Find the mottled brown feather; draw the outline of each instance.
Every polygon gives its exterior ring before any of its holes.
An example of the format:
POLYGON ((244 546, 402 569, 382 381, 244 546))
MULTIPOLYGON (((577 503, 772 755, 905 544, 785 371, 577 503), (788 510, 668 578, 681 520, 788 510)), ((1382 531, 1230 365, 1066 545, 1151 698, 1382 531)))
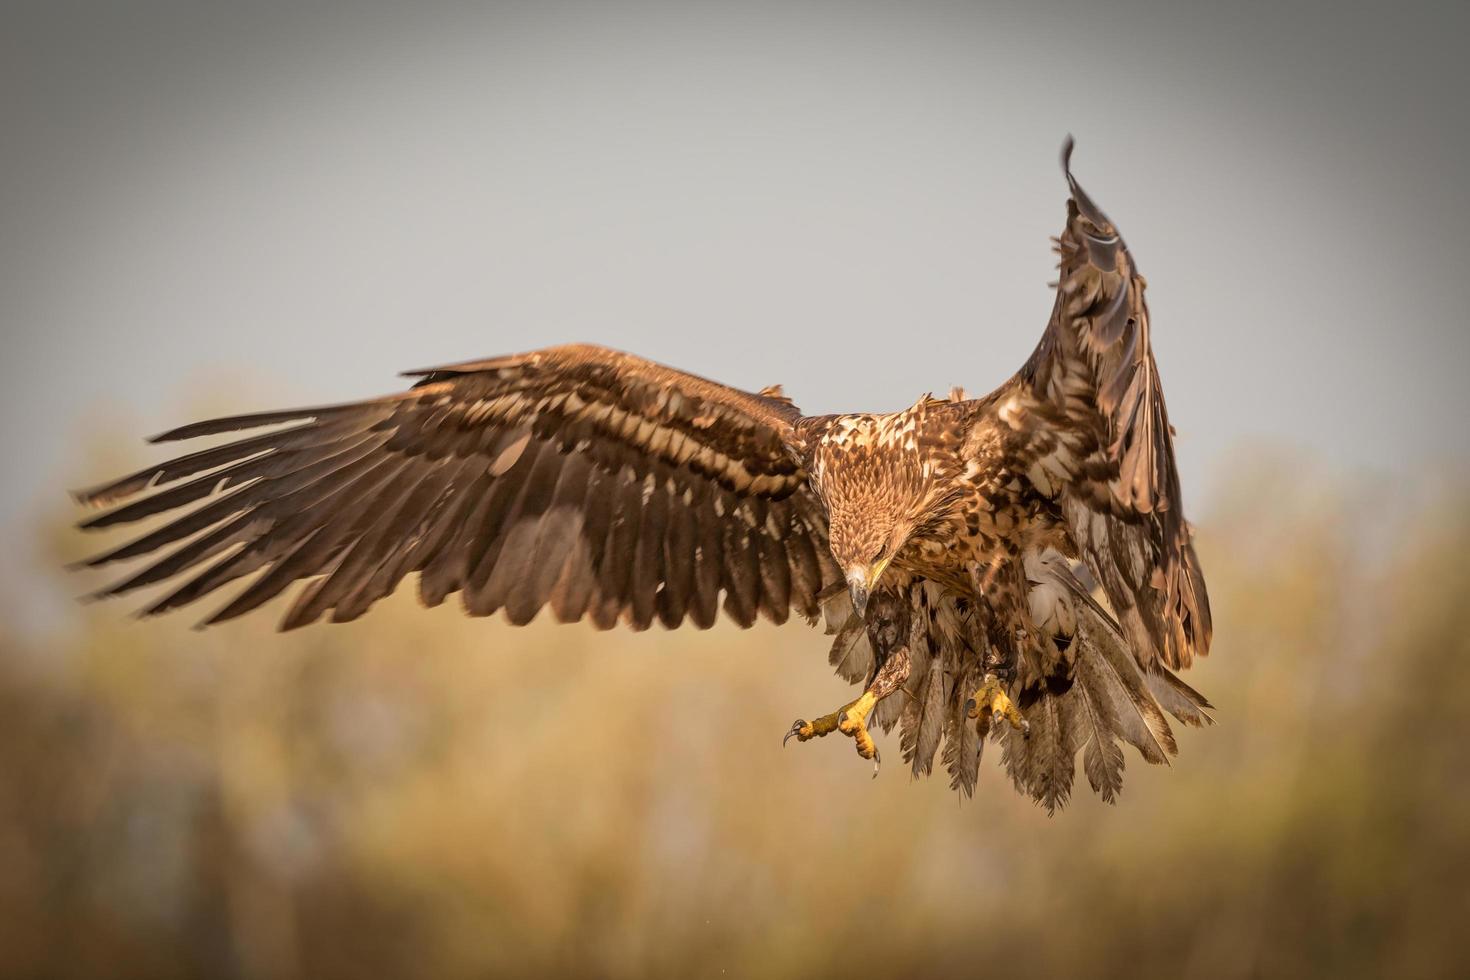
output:
POLYGON ((1171 429, 1149 337, 1149 314, 1144 298, 1145 282, 1116 228, 1070 174, 1071 140, 1064 148, 1063 165, 1071 191, 1066 228, 1057 243, 1062 265, 1055 306, 1045 334, 1027 364, 1002 394, 1019 387, 1042 402, 1041 410, 1027 415, 1024 425, 1051 429, 1049 446, 1066 446, 1074 459, 1054 452, 1037 465, 1050 466, 1074 542, 1106 592, 1140 662, 1180 669, 1208 651, 1212 630, 1208 598, 1183 511, 1171 429))

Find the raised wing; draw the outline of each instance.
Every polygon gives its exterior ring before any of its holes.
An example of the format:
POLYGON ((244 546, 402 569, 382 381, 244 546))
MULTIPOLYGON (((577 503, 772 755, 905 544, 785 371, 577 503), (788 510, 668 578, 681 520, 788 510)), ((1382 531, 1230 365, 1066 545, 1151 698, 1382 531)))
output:
POLYGON ((1070 171, 1071 139, 1063 150, 1063 165, 1071 191, 1066 228, 1058 241, 1061 273, 1053 312, 1042 341, 1015 380, 1041 403, 1031 423, 1040 427, 1036 443, 1043 453, 1029 471, 1036 486, 1059 500, 1073 540, 1107 596, 1141 665, 1161 662, 1177 670, 1208 651, 1212 631, 1208 597, 1183 513, 1169 421, 1150 341, 1144 281, 1115 227, 1076 182, 1070 171))
POLYGON ((94 567, 179 546, 100 594, 108 597, 186 575, 181 585, 144 611, 150 615, 183 606, 247 575, 260 574, 206 623, 220 622, 253 610, 299 580, 310 580, 282 621, 285 630, 328 616, 338 623, 356 618, 415 571, 424 603, 435 606, 456 591, 472 616, 504 610, 512 623, 527 623, 546 605, 560 621, 647 628, 655 617, 671 628, 687 618, 702 629, 713 625, 720 603, 733 621, 748 627, 759 614, 782 623, 792 608, 813 619, 823 586, 840 580, 828 550, 825 515, 786 445, 800 412, 777 392, 745 393, 624 353, 587 345, 571 345, 419 372, 421 379, 410 391, 365 402, 217 419, 173 430, 152 441, 170 441, 271 426, 269 431, 162 463, 77 495, 84 504, 107 505, 168 485, 82 523, 83 528, 103 528, 170 514, 167 524, 86 562, 94 567))

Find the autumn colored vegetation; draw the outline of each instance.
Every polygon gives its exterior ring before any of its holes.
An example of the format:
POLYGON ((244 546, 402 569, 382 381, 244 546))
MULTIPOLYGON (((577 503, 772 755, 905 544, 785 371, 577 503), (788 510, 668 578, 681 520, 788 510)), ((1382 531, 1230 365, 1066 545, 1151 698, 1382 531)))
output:
MULTIPOLYGON (((802 627, 606 634, 539 621, 523 631, 396 597, 358 623, 275 635, 271 613, 200 633, 187 615, 135 623, 122 605, 66 605, 66 619, 42 635, 0 637, 0 977, 477 977, 549 974, 630 977, 963 976, 994 968, 996 976, 1442 976, 1470 974, 1470 939, 1464 925, 1470 868, 1470 569, 1470 489, 1450 479, 1417 513, 1395 516, 1399 488, 1366 489, 1272 458, 1242 465, 1195 513, 1217 622, 1215 651, 1185 677, 1218 706, 1214 728, 1183 731, 1173 767, 1150 767, 1131 754, 1121 802, 1107 807, 1081 787, 1055 819, 1011 790, 991 748, 974 799, 958 800, 942 777, 914 783, 900 761, 896 735, 879 742, 890 761, 876 780, 843 740, 780 747, 791 719, 831 709, 849 692, 826 667, 824 638, 802 627)), ((97 543, 60 527, 61 510, 38 522, 37 579, 68 595, 90 584, 60 567, 97 543)))

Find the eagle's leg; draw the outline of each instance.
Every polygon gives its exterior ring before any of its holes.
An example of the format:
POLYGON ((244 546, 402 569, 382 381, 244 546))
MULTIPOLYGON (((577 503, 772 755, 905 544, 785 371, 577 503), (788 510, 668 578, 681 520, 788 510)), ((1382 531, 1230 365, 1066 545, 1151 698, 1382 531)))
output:
POLYGON ((909 675, 910 661, 907 645, 899 645, 899 637, 907 638, 908 606, 906 599, 885 591, 876 595, 870 603, 867 626, 870 641, 880 664, 862 695, 831 713, 809 722, 797 719, 783 740, 783 745, 793 736, 802 742, 838 731, 853 738, 859 756, 873 760, 875 776, 882 760, 866 723, 879 702, 901 688, 909 675))
POLYGON ((1005 690, 1014 677, 1018 652, 1029 634, 1027 623, 1020 619, 1027 609, 1019 577, 1022 567, 1017 561, 992 562, 981 575, 980 567, 972 565, 970 572, 977 594, 984 597, 982 607, 985 611, 986 649, 982 664, 984 673, 981 685, 965 703, 967 717, 976 721, 976 730, 982 740, 988 736, 993 720, 1000 717, 1028 737, 1031 729, 1015 702, 1005 690))
POLYGON ((989 732, 992 720, 997 717, 1002 718, 1025 735, 1029 735, 1030 727, 1013 700, 1006 693, 1003 681, 996 673, 987 672, 980 687, 966 702, 967 717, 976 720, 976 728, 982 740, 989 732))
POLYGON ((910 661, 907 647, 903 647, 893 653, 876 673, 873 680, 859 697, 834 711, 809 722, 799 719, 792 726, 783 740, 783 744, 793 736, 802 742, 837 731, 854 739, 856 749, 861 758, 873 760, 875 776, 882 758, 867 727, 867 721, 879 702, 902 687, 909 673, 910 661))

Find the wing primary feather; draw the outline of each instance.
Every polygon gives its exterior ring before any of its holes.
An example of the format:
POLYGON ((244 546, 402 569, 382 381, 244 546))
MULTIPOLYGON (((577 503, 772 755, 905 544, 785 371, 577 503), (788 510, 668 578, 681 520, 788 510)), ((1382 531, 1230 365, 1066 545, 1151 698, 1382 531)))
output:
POLYGON ((302 409, 261 412, 213 419, 189 424, 149 437, 148 442, 155 443, 186 440, 203 436, 294 422, 320 422, 325 419, 334 419, 354 415, 387 417, 392 411, 393 403, 404 400, 405 395, 391 395, 372 402, 359 402, 302 409))
POLYGON ((414 494, 433 476, 418 459, 405 460, 398 472, 363 504, 360 515, 342 541, 343 554, 320 588, 316 588, 303 614, 310 622, 331 609, 333 622, 346 622, 367 609, 365 604, 347 601, 362 590, 394 548, 403 545, 403 536, 394 533, 394 526, 404 507, 413 501, 414 494))
POLYGON ((95 598, 119 596, 143 587, 156 584, 183 572, 216 555, 228 548, 245 540, 258 537, 271 526, 272 520, 247 512, 177 549, 129 577, 93 594, 95 598))
POLYGON ((308 423, 291 428, 262 434, 202 450, 144 468, 108 483, 77 491, 73 495, 79 503, 95 506, 107 504, 131 496, 148 488, 168 484, 183 478, 269 451, 282 452, 314 447, 338 441, 354 428, 364 428, 361 419, 350 418, 329 423, 308 423))
MULTIPOLYGON (((336 493, 381 466, 382 459, 364 456, 298 488, 294 492, 270 499, 242 513, 241 519, 259 523, 265 530, 254 536, 236 553, 176 590, 146 611, 145 615, 153 615, 188 603, 208 592, 259 567, 293 544, 308 529, 324 501, 330 501, 336 493), (228 577, 220 577, 227 571, 231 573, 228 577)), ((162 559, 160 573, 155 577, 152 566, 138 575, 146 580, 136 584, 149 584, 182 573, 220 549, 210 548, 196 556, 189 549, 162 559)), ((187 525, 192 514, 162 529, 166 533, 178 525, 187 525)))
POLYGON ((296 580, 326 571, 339 554, 354 527, 364 516, 379 491, 397 477, 406 464, 403 459, 380 458, 359 477, 336 491, 332 499, 351 490, 351 499, 320 520, 324 509, 320 504, 302 519, 292 533, 277 539, 258 539, 261 547, 244 549, 185 586, 167 600, 171 606, 189 602, 267 564, 267 571, 224 608, 207 619, 203 625, 211 625, 228 620, 258 607, 278 594, 296 580), (281 552, 297 539, 304 543, 282 558, 281 552))
POLYGON ((83 567, 95 568, 118 561, 137 557, 154 552, 165 545, 184 539, 246 510, 249 505, 245 498, 248 487, 241 487, 223 494, 215 500, 119 547, 92 557, 79 564, 83 567))
POLYGON ((292 488, 298 483, 286 479, 304 470, 315 475, 315 467, 321 467, 336 458, 356 459, 378 448, 387 437, 383 434, 367 434, 359 440, 341 444, 329 444, 316 453, 295 452, 258 455, 103 513, 80 524, 81 529, 92 530, 132 522, 173 510, 223 491, 255 481, 283 482, 292 488), (324 460, 322 452, 331 454, 324 460))
POLYGON ((473 482, 481 464, 475 458, 456 460, 430 460, 435 466, 435 477, 423 481, 400 510, 399 526, 390 532, 390 537, 400 542, 359 590, 344 600, 344 604, 365 603, 369 605, 392 593, 408 573, 422 568, 444 542, 449 530, 448 522, 460 497, 473 482))

